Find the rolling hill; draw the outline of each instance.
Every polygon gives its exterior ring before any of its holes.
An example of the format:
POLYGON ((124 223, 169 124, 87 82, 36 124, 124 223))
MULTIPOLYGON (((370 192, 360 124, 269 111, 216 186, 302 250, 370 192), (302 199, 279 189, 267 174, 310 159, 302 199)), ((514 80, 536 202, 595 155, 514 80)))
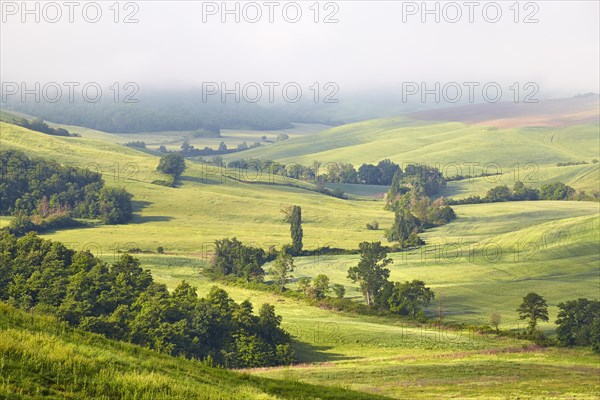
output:
MULTIPOLYGON (((130 398, 193 396, 209 398, 328 398, 330 391, 296 383, 301 382, 330 386, 333 397, 339 388, 399 398, 463 397, 510 398, 595 398, 599 388, 597 356, 587 349, 542 348, 517 339, 476 334, 469 330, 438 330, 430 325, 419 326, 398 318, 358 315, 315 307, 303 301, 245 287, 221 284, 237 302, 248 298, 255 304, 272 303, 283 318, 283 326, 297 338, 296 349, 302 363, 296 366, 249 370, 244 372, 286 381, 265 381, 166 356, 79 332, 71 332, 45 317, 32 324, 29 316, 6 307, 2 311, 3 356, 10 362, 11 379, 0 384, 0 390, 23 395, 57 397, 64 392, 76 397, 93 397, 96 390, 109 390, 130 398), (207 383, 222 382, 226 389, 208 389, 207 383), (60 354, 74 355, 78 363, 71 363, 60 354), (90 378, 72 383, 75 375, 90 378), (35 350, 55 346, 57 352, 35 350), (86 343, 80 349, 73 343, 86 343)), ((242 241, 265 247, 289 242, 289 225, 282 221, 281 206, 294 204, 302 206, 305 249, 327 245, 355 249, 361 241, 383 240, 383 232, 366 230, 365 223, 377 219, 383 229, 391 225, 394 214, 383 210, 383 202, 372 197, 380 188, 360 187, 359 199, 343 200, 316 193, 311 183, 268 177, 235 177, 232 173, 190 161, 177 189, 151 184, 162 176, 155 172, 158 156, 117 144, 114 137, 97 130, 82 138, 53 137, 1 122, 0 147, 26 151, 29 155, 87 167, 100 171, 109 186, 123 186, 134 195, 135 217, 131 224, 63 230, 42 235, 79 250, 87 249, 111 262, 118 251, 133 248, 154 252, 157 246, 164 246, 166 254, 139 254, 143 266, 151 270, 155 279, 173 289, 183 278, 196 286, 201 296, 215 283, 200 272, 207 266, 214 240, 235 235, 242 241)), ((536 201, 455 206, 457 220, 422 234, 427 244, 420 250, 392 254, 392 280, 423 279, 436 291, 438 302, 427 310, 432 318, 441 307, 445 321, 485 324, 491 311, 502 314, 502 329, 523 327, 514 310, 522 296, 534 288, 548 299, 553 322, 558 302, 582 296, 598 298, 598 203, 536 201)), ((557 167, 558 162, 588 160, 598 157, 594 124, 567 126, 559 132, 550 128, 519 128, 500 130, 454 122, 431 123, 404 117, 355 123, 259 149, 280 161, 332 161, 375 162, 392 154, 407 162, 496 162, 503 166, 531 162, 538 164, 533 185, 559 178, 579 188, 593 189, 598 182, 598 164, 557 167)), ((356 264, 356 255, 297 257, 295 278, 326 273, 333 282, 345 285, 349 297, 361 302, 360 291, 346 279, 348 266, 356 264)), ((449 183, 447 194, 460 197, 500 184, 488 177, 449 183)), ((500 177, 499 182, 515 181, 514 169, 500 177)), ((549 322, 541 327, 551 335, 554 328, 549 322)), ((264 157, 250 149, 244 156, 264 157)))

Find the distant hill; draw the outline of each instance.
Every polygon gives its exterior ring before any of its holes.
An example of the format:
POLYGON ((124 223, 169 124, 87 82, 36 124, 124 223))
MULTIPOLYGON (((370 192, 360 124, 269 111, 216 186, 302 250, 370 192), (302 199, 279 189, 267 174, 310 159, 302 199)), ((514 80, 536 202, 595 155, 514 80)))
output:
MULTIPOLYGON (((308 137, 296 138, 267 147, 254 149, 224 157, 228 160, 244 157, 270 159, 285 163, 294 162, 309 166, 314 162, 350 162, 358 166, 363 163, 374 163, 386 158, 401 164, 420 163, 439 166, 447 176, 502 172, 503 177, 498 179, 514 180, 516 168, 520 179, 536 185, 560 179, 578 189, 599 190, 598 165, 592 161, 598 158, 600 139, 598 124, 598 96, 546 101, 536 104, 482 104, 414 113, 399 117, 364 121, 332 128, 308 137), (557 163, 575 163, 584 161, 588 164, 557 167, 557 163), (469 164, 475 166, 470 170, 469 164)), ((484 183, 473 192, 486 190, 491 186, 484 183)))
POLYGON ((493 126, 500 128, 524 127, 529 126, 561 127, 598 122, 600 110, 600 97, 595 94, 591 94, 565 99, 557 99, 541 100, 537 103, 516 103, 512 102, 498 103, 486 103, 422 111, 406 114, 411 118, 430 121, 451 121, 493 126))

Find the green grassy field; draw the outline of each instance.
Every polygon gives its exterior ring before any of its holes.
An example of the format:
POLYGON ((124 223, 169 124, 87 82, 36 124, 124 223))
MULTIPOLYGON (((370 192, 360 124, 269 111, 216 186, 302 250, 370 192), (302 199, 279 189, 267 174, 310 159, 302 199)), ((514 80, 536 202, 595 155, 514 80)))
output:
MULTIPOLYGON (((35 324, 28 328, 14 312, 4 308, 4 357, 24 384, 17 389, 4 379, 1 388, 7 393, 17 390, 25 392, 27 382, 35 382, 28 396, 33 397, 56 379, 52 372, 62 365, 90 370, 89 392, 74 392, 73 397, 89 397, 111 383, 117 371, 133 371, 113 383, 115 390, 124 390, 130 398, 152 397, 140 387, 150 380, 160 386, 155 393, 184 397, 189 393, 170 388, 177 383, 201 398, 286 398, 288 392, 309 393, 308 398, 326 398, 326 392, 290 383, 299 381, 401 398, 598 398, 598 356, 585 349, 538 348, 525 341, 417 326, 397 318, 353 315, 314 307, 301 301, 266 292, 229 285, 225 288, 236 301, 250 299, 256 308, 269 301, 283 317, 283 325, 300 341, 295 345, 302 365, 245 371, 255 375, 284 379, 290 382, 268 383, 243 376, 244 385, 223 370, 213 377, 197 364, 165 357, 77 332, 71 338, 52 333, 51 320, 40 320, 51 332, 42 334, 35 324), (71 365, 62 353, 92 360, 71 365), (227 389, 206 389, 205 382, 223 382, 227 389), (54 342, 58 353, 36 351, 54 342), (118 370, 108 360, 123 358, 118 370), (149 361, 143 362, 131 355, 137 352, 149 361), (87 343, 79 349, 76 343, 87 343)), ((313 184, 266 177, 242 177, 247 183, 232 179, 233 171, 222 171, 191 161, 177 189, 150 184, 161 177, 155 170, 159 157, 120 145, 112 135, 91 130, 81 138, 53 137, 0 122, 1 149, 15 148, 36 156, 99 170, 109 186, 123 186, 134 195, 135 216, 131 224, 66 230, 44 234, 45 238, 61 241, 78 250, 87 249, 111 262, 118 251, 135 247, 154 251, 158 245, 165 247, 166 255, 140 254, 143 266, 151 270, 156 280, 173 288, 184 279, 198 287, 201 296, 214 284, 201 273, 210 256, 213 240, 232 236, 263 247, 288 243, 290 234, 280 209, 290 203, 302 206, 305 249, 324 246, 356 248, 361 241, 383 240, 383 230, 393 222, 393 214, 383 210, 383 200, 376 198, 382 187, 341 185, 354 199, 342 200, 314 192, 313 184), (368 231, 364 224, 378 219, 382 230, 368 231)), ((456 206, 457 220, 422 234, 427 244, 420 250, 392 254, 391 280, 422 279, 436 291, 437 302, 427 311, 433 315, 439 305, 446 321, 484 324, 492 310, 501 313, 503 330, 525 325, 516 319, 516 307, 525 293, 534 290, 549 300, 551 321, 555 320, 558 302, 578 297, 599 298, 598 251, 599 204, 590 202, 555 202, 539 201, 456 206)), ((260 150, 281 152, 276 160, 375 162, 387 156, 397 161, 436 162, 437 157, 448 162, 540 163, 539 183, 560 178, 578 188, 591 189, 598 183, 598 164, 556 168, 556 162, 595 159, 593 126, 578 126, 549 137, 549 130, 523 129, 500 131, 454 123, 428 124, 402 119, 372 121, 332 129, 307 138, 299 137, 260 150)), ((347 287, 347 296, 363 301, 357 288, 346 279, 348 267, 357 263, 357 256, 317 256, 296 258, 295 278, 323 273, 347 287)), ((515 179, 513 169, 492 183, 492 177, 448 183, 447 195, 481 194, 489 187, 515 179)), ((59 378, 64 388, 76 374, 72 368, 59 378)), ((540 325, 552 335, 551 323, 540 325)))
MULTIPOLYGON (((361 240, 379 240, 381 233, 366 230, 365 224, 374 219, 390 224, 394 215, 383 210, 382 204, 374 202, 351 202, 294 187, 255 183, 241 183, 231 179, 214 168, 188 161, 188 169, 182 178, 182 187, 168 188, 149 183, 162 177, 155 172, 159 158, 134 149, 95 139, 53 137, 7 124, 1 124, 2 148, 14 148, 25 151, 32 156, 44 157, 73 165, 85 166, 102 173, 108 185, 124 187, 133 194, 137 213, 131 224, 118 226, 104 226, 85 229, 84 241, 81 230, 63 230, 46 236, 50 238, 78 245, 100 246, 106 253, 118 248, 136 247, 152 250, 161 245, 170 253, 199 254, 205 246, 220 238, 236 236, 241 240, 267 247, 271 244, 281 245, 289 241, 289 227, 283 220, 282 207, 291 204, 301 205, 303 212, 306 249, 317 248, 330 241, 333 236, 341 246, 355 248, 361 240), (337 211, 332 216, 331 208, 337 211)), ((295 182, 298 186, 307 185, 302 182, 295 182)))
POLYGON ((113 143, 124 144, 133 141, 142 141, 146 143, 148 149, 155 150, 163 144, 170 151, 178 151, 186 138, 195 148, 202 149, 206 146, 217 150, 220 143, 224 142, 229 148, 235 148, 244 142, 249 146, 256 142, 260 142, 264 146, 269 146, 275 143, 279 134, 287 134, 290 139, 303 137, 315 134, 330 127, 319 124, 295 124, 294 128, 270 131, 238 130, 222 129, 220 138, 213 138, 193 137, 194 131, 174 131, 129 133, 107 133, 83 127, 59 124, 50 124, 51 126, 62 127, 73 133, 77 133, 86 138, 109 141, 113 143), (267 140, 263 141, 261 136, 266 136, 267 140))
MULTIPOLYGON (((246 289, 237 286, 220 284, 236 301, 251 300, 256 309, 263 303, 275 304, 277 313, 283 317, 282 325, 300 342, 296 347, 301 364, 295 366, 246 370, 251 374, 346 388, 398 398, 461 398, 478 397, 498 399, 513 398, 535 399, 540 398, 595 398, 600 385, 596 377, 600 369, 597 355, 593 355, 590 350, 576 349, 539 348, 526 341, 425 326, 420 327, 398 318, 355 315, 317 308, 301 301, 271 293, 246 289)), ((200 295, 205 295, 214 283, 199 273, 206 264, 193 258, 150 255, 140 255, 143 265, 150 268, 156 280, 173 289, 184 278, 197 287, 200 295)), ((326 271, 334 280, 339 276, 337 265, 349 261, 346 257, 325 261, 326 271)), ((503 315, 507 323, 502 328, 516 329, 514 310, 507 311, 503 315)), ((311 262, 298 260, 299 267, 296 276, 309 275, 316 270, 304 267, 311 262)), ((485 293, 480 293, 475 301, 484 301, 485 293)), ((395 268, 393 278, 401 278, 395 268)), ((446 315, 447 320, 453 320, 455 315, 446 315)), ((449 280, 453 274, 445 273, 449 280)), ((446 311, 452 307, 447 303, 446 311)))
MULTIPOLYGON (((490 188, 499 184, 513 184, 517 179, 534 186, 557 180, 561 180, 577 189, 598 190, 599 164, 591 164, 592 159, 598 159, 599 133, 597 124, 577 125, 563 128, 533 127, 506 129, 469 125, 457 122, 430 122, 401 117, 358 122, 330 129, 309 137, 299 138, 263 148, 252 149, 243 153, 243 158, 260 158, 271 159, 286 163, 294 162, 309 166, 316 160, 323 162, 351 162, 357 167, 363 163, 375 163, 386 158, 402 165, 410 163, 423 163, 438 167, 446 176, 473 175, 484 173, 502 173, 498 176, 450 183, 446 195, 458 195, 483 194, 490 188), (588 165, 556 167, 556 162, 587 161, 588 165)), ((239 159, 241 154, 230 154, 225 159, 239 159)))

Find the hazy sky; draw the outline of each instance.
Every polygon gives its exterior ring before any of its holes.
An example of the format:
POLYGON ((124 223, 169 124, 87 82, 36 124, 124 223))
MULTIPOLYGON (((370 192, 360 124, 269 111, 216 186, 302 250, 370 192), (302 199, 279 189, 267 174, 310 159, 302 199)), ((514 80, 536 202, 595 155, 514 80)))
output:
MULTIPOLYGON (((383 1, 343 1, 318 3, 318 23, 314 22, 316 8, 313 1, 293 3, 282 1, 272 7, 269 2, 227 2, 227 8, 238 7, 240 22, 236 23, 234 14, 228 15, 225 23, 221 22, 223 2, 177 1, 151 1, 119 2, 119 16, 111 8, 113 1, 97 2, 103 14, 97 23, 85 21, 83 7, 89 2, 77 2, 72 15, 74 22, 69 22, 69 6, 59 1, 50 6, 43 2, 28 2, 31 9, 38 3, 40 22, 34 22, 35 14, 24 14, 20 2, 2 1, 0 72, 3 81, 137 82, 141 88, 199 86, 204 82, 300 82, 308 86, 312 82, 336 82, 342 90, 393 88, 405 82, 491 82, 536 82, 546 96, 570 95, 580 92, 599 91, 599 1, 552 1, 520 2, 518 17, 512 1, 480 2, 472 8, 461 1, 449 5, 445 2, 427 2, 429 8, 438 7, 440 22, 436 23, 434 14, 427 15, 423 23, 421 2, 383 1), (123 23, 123 19, 131 12, 138 23, 123 23), (298 7, 302 12, 299 22, 291 23, 298 7), (337 23, 324 23, 325 16, 332 14, 337 23), (497 4, 502 13, 498 23, 487 22, 496 19, 497 4), (252 24, 257 9, 263 14, 260 20, 252 24), (63 15, 55 24, 48 21, 57 18, 57 9, 63 15), (523 23, 527 16, 539 22, 523 23), (269 22, 269 9, 273 10, 273 23, 269 22), (458 18, 457 9, 462 17, 455 23, 449 22, 458 18), (471 10, 474 22, 468 22, 471 10)), ((87 6, 85 15, 90 21, 96 17, 94 4, 87 6)))

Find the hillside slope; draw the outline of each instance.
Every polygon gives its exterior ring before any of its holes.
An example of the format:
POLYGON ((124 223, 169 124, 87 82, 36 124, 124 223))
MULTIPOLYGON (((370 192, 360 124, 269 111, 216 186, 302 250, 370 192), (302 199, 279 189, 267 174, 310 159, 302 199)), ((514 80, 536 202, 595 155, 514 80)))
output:
POLYGON ((265 379, 207 366, 195 361, 172 357, 125 343, 112 341, 97 335, 73 329, 57 321, 52 317, 27 314, 2 303, 0 307, 0 352, 2 359, 0 366, 0 397, 9 399, 13 398, 136 399, 367 399, 384 398, 379 396, 353 392, 348 390, 310 385, 291 381, 265 379))
POLYGON ((513 183, 517 179, 536 186, 552 181, 561 180, 577 189, 599 190, 599 164, 592 161, 599 158, 600 134, 598 123, 598 100, 585 98, 566 101, 549 101, 541 105, 531 105, 536 112, 524 113, 521 108, 510 105, 473 105, 419 113, 401 117, 364 121, 332 128, 309 137, 291 139, 268 147, 252 149, 240 154, 227 155, 225 159, 252 158, 272 159, 280 162, 310 165, 315 161, 325 162, 351 162, 357 167, 363 163, 375 163, 386 158, 402 165, 410 163, 423 163, 440 168, 446 176, 467 175, 478 175, 482 173, 501 173, 498 177, 457 182, 452 182, 446 195, 460 197, 466 195, 483 193, 494 184, 513 183), (582 162, 588 164, 557 167, 557 163, 582 162), (582 117, 569 119, 574 114, 582 117), (553 123, 561 117, 563 122, 553 123))

